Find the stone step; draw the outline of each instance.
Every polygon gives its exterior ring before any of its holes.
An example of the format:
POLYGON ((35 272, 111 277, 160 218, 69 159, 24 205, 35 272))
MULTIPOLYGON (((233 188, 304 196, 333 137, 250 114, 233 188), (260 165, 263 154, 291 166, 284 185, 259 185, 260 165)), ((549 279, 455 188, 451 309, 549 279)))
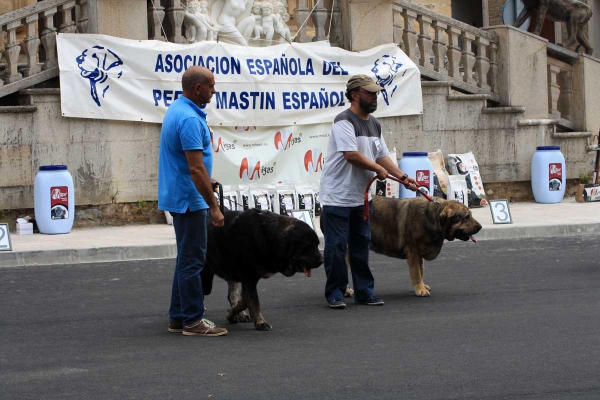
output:
POLYGON ((491 96, 484 94, 463 94, 459 95, 453 94, 446 97, 448 101, 484 101, 489 100, 491 96))
POLYGON ((37 106, 33 105, 21 105, 19 106, 0 106, 0 113, 31 113, 37 111, 37 106))
POLYGON ((482 109, 482 113, 485 114, 515 114, 524 113, 526 108, 518 106, 514 106, 516 107, 486 107, 482 109))
POLYGON ((591 132, 555 132, 551 135, 555 138, 567 139, 584 138, 592 137, 593 133, 591 132))

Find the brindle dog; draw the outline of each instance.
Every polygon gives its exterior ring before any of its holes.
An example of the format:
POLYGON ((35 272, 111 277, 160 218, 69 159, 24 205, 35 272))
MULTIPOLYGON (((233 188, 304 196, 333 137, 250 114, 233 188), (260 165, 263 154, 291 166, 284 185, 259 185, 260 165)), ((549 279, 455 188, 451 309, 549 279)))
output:
POLYGON ((411 281, 417 296, 430 296, 430 287, 423 282, 424 266, 424 260, 430 261, 438 257, 445 240, 453 241, 454 239, 477 241, 472 237, 483 227, 473 218, 469 209, 457 201, 451 201, 435 198, 435 202, 431 202, 422 197, 411 199, 397 199, 373 196, 373 212, 371 218, 371 250, 392 257, 406 259, 409 266, 411 281))

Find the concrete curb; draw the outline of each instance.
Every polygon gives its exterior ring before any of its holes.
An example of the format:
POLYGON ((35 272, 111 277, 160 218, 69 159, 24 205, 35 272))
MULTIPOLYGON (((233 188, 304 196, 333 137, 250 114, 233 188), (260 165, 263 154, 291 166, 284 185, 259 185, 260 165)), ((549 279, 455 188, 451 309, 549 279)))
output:
MULTIPOLYGON (((168 259, 175 258, 177 253, 175 243, 168 244, 131 245, 85 248, 48 250, 0 252, 0 267, 13 267, 66 264, 78 264, 155 259, 168 259)), ((477 239, 482 241, 511 239, 536 238, 590 234, 600 234, 600 222, 554 225, 544 224, 524 226, 520 225, 484 225, 483 229, 476 235, 477 239)), ((323 249, 323 238, 316 222, 315 226, 321 243, 320 249, 323 249)))

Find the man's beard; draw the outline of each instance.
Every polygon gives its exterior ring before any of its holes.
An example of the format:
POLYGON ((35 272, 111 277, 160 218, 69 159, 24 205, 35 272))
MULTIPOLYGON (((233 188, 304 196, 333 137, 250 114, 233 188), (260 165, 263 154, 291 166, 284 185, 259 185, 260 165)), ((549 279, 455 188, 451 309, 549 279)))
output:
POLYGON ((365 101, 363 101, 362 98, 359 102, 359 104, 362 110, 369 114, 372 113, 377 110, 377 103, 372 103, 365 101))

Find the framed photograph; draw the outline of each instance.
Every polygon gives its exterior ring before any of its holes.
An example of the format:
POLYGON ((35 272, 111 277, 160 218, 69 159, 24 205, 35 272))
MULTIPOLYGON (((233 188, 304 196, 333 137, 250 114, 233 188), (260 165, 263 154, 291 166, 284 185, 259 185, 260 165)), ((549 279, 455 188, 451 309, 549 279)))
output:
POLYGON ((489 200, 491 215, 492 213, 493 224, 511 224, 513 223, 508 200, 504 199, 500 199, 496 200, 489 200))
POLYGON ((8 224, 4 223, 0 223, 0 251, 12 251, 12 249, 8 224))
POLYGON ((297 209, 295 210, 291 210, 291 215, 292 217, 303 221, 308 224, 311 228, 311 229, 315 230, 312 219, 311 215, 310 210, 297 209))

